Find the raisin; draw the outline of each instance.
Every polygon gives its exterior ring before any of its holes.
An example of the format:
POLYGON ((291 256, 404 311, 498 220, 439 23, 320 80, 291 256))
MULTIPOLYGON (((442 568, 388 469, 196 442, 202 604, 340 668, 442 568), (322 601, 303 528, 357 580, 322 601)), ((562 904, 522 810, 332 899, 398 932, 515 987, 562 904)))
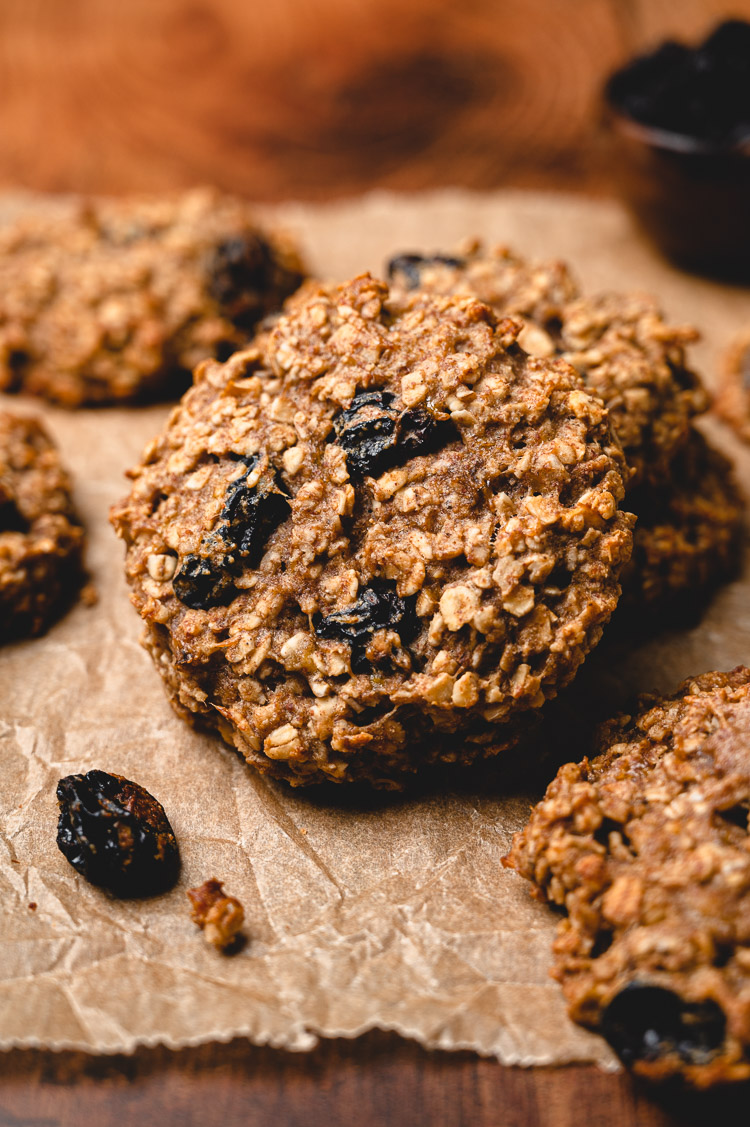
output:
POLYGON ((272 251, 265 239, 252 231, 225 240, 217 245, 209 255, 206 265, 209 293, 223 308, 231 320, 241 328, 251 328, 263 312, 265 295, 274 287, 275 264, 272 251))
POLYGON ((396 456, 398 411, 390 406, 394 398, 391 393, 380 391, 360 391, 355 395, 349 408, 340 412, 334 420, 335 442, 346 452, 348 473, 354 478, 361 478, 367 475, 378 476, 393 464, 396 456))
POLYGON ((170 824, 160 803, 141 786, 122 777, 91 769, 88 773, 66 776, 57 785, 57 797, 60 808, 57 839, 58 847, 73 867, 92 883, 106 888, 120 896, 149 896, 172 887, 176 881, 180 864, 178 847, 170 824))
POLYGON ((347 454, 347 469, 354 480, 369 475, 375 477, 419 454, 430 453, 458 437, 458 431, 449 419, 439 419, 423 408, 407 409, 401 413, 392 406, 394 396, 386 391, 359 391, 353 399, 350 407, 340 412, 334 420, 335 441, 347 454))
POLYGON ((750 133, 750 24, 741 20, 729 20, 717 27, 704 43, 694 48, 669 41, 650 54, 636 58, 625 68, 614 75, 607 87, 610 99, 632 117, 646 124, 718 145, 741 144, 750 133))
POLYGON ((268 537, 290 512, 289 497, 276 474, 271 471, 264 472, 253 487, 248 487, 247 478, 255 468, 258 458, 247 460, 247 473, 230 484, 221 516, 222 524, 219 529, 222 538, 243 557, 248 557, 250 566, 255 566, 261 557, 268 537))
POLYGON ((213 560, 194 554, 188 554, 173 577, 173 590, 176 597, 187 606, 193 609, 204 610, 214 607, 227 605, 233 600, 237 593, 232 574, 234 562, 231 556, 220 556, 213 560))
POLYGON ((13 532, 28 533, 30 528, 29 523, 19 509, 13 498, 5 494, 0 484, 0 532, 13 532))
POLYGON ((650 1061, 675 1053, 686 1063, 703 1064, 720 1050, 725 1037, 726 1019, 720 1007, 711 999, 698 1003, 688 1003, 668 989, 635 981, 630 983, 613 998, 602 1015, 601 1032, 626 1065, 639 1060, 650 1061))
POLYGON ((387 267, 388 279, 392 281, 398 277, 408 290, 416 288, 421 284, 421 274, 424 267, 436 264, 458 269, 466 265, 461 258, 439 254, 429 256, 413 253, 397 255, 389 260, 387 267))
POLYGON ((403 644, 413 639, 418 630, 419 625, 415 610, 416 596, 402 598, 397 595, 395 582, 376 579, 363 592, 357 601, 350 606, 326 616, 315 616, 314 629, 318 637, 347 642, 351 648, 351 668, 354 673, 368 672, 370 668, 365 652, 374 633, 384 628, 398 633, 403 644))
POLYGON ((432 453, 460 437, 456 427, 450 419, 438 419, 423 408, 405 410, 399 421, 398 436, 398 449, 407 459, 420 454, 432 453))
POLYGON ((243 458, 248 472, 230 484, 216 532, 206 537, 201 546, 203 554, 188 554, 173 578, 174 595, 192 609, 204 610, 229 604, 238 594, 234 579, 241 572, 243 559, 254 568, 262 556, 268 537, 290 512, 289 497, 276 473, 269 470, 264 471, 254 486, 248 488, 247 479, 257 464, 259 457, 243 458), (226 549, 217 551, 216 546, 219 536, 226 549))

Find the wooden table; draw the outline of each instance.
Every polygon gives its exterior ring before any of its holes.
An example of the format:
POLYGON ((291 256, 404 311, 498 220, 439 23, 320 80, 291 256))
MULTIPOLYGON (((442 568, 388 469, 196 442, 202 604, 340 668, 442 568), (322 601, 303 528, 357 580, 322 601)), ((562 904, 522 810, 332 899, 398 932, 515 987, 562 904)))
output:
MULTIPOLYGON (((695 37, 727 10, 720 0, 423 0, 282 0, 263 6, 224 0, 133 0, 118 6, 103 0, 6 0, 0 11, 1 186, 79 191, 159 190, 207 180, 258 199, 329 198, 373 188, 416 189, 451 183, 480 188, 509 184, 607 193, 612 187, 599 139, 597 99, 602 77, 627 55, 669 33, 695 37)), ((679 1124, 748 1123, 750 1085, 704 1095, 646 1091, 624 1074, 606 1075, 591 1067, 528 1070, 505 1067, 467 1053, 431 1053, 389 1034, 372 1033, 353 1041, 326 1042, 309 1054, 288 1054, 238 1041, 176 1052, 145 1048, 129 1058, 27 1050, 0 1054, 0 1127, 111 1127, 128 1124, 319 1127, 394 1125, 538 1127, 665 1127, 679 1124)), ((732 12, 750 17, 750 2, 733 3, 732 12)))
POLYGON ((132 1057, 94 1057, 78 1053, 11 1052, 0 1056, 0 1126, 9 1127, 164 1127, 267 1127, 569 1127, 703 1127, 747 1125, 750 1085, 712 1093, 649 1092, 624 1074, 608 1075, 591 1066, 556 1069, 505 1068, 469 1053, 430 1053, 393 1035, 371 1033, 353 1041, 328 1041, 311 1053, 291 1054, 234 1041, 227 1045, 211 1044, 174 1053, 163 1049, 140 1050, 132 1057))

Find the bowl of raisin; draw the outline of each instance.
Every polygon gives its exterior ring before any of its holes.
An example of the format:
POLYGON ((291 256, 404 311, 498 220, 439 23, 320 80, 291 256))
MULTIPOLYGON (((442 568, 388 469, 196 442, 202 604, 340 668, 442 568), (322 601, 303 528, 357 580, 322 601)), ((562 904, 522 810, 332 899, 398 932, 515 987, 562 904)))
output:
POLYGON ((636 57, 611 76, 604 89, 606 117, 613 146, 613 163, 617 186, 644 231, 669 259, 686 268, 740 282, 750 282, 750 23, 734 19, 720 24, 697 46, 667 40, 651 53, 636 57))

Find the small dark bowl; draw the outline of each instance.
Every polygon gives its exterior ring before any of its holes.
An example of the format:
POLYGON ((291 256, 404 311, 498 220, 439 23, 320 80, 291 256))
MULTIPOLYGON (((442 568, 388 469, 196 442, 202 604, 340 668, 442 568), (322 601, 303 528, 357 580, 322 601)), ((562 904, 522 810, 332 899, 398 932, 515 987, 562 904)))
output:
POLYGON ((682 267, 736 282, 750 283, 750 147, 719 148, 696 139, 642 124, 625 114, 613 103, 609 86, 605 88, 606 119, 612 144, 613 171, 618 189, 643 229, 667 257, 682 267))

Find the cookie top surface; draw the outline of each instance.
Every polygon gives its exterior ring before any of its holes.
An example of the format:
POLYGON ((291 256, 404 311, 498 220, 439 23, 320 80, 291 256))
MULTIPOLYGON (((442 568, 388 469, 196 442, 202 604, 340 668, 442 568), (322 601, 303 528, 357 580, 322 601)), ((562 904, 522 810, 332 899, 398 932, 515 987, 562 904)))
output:
POLYGON ((0 230, 0 389, 40 394, 66 406, 127 400, 184 388, 188 371, 208 356, 225 355, 247 341, 257 320, 278 307, 301 281, 302 269, 295 249, 281 237, 260 232, 247 203, 202 189, 177 196, 92 201, 63 216, 27 216, 0 230))
POLYGON ((556 943, 556 975, 561 981, 575 1018, 605 1033, 626 1062, 653 1079, 679 1072, 698 1085, 750 1076, 750 835, 750 669, 740 667, 729 673, 708 673, 685 682, 672 698, 643 698, 635 714, 619 716, 601 728, 597 758, 563 766, 514 844, 508 862, 569 913, 556 943))
POLYGON ((518 342, 535 356, 562 356, 582 374, 586 387, 605 402, 632 473, 632 483, 664 481, 671 459, 686 439, 691 418, 708 407, 707 396, 697 376, 686 367, 685 346, 698 337, 694 329, 667 325, 655 300, 638 294, 608 294, 586 297, 563 262, 529 262, 502 247, 488 252, 475 242, 456 255, 400 255, 390 261, 389 270, 396 296, 407 295, 419 287, 438 294, 472 293, 490 305, 499 316, 521 316, 526 323, 518 342))
POLYGON ((606 413, 565 361, 532 359, 513 343, 519 327, 472 298, 439 298, 419 293, 406 307, 390 308, 388 287, 364 275, 343 286, 308 289, 257 348, 238 353, 223 365, 208 362, 136 472, 132 494, 112 513, 115 526, 128 545, 127 570, 135 604, 145 620, 158 625, 151 647, 168 656, 173 684, 189 671, 205 720, 221 716, 231 738, 261 767, 300 781, 364 776, 377 780, 425 757, 424 733, 450 734, 480 723, 490 734, 524 709, 534 708, 571 678, 617 603, 619 570, 630 549, 632 518, 616 508, 623 493, 623 457, 612 441, 606 413))
POLYGON ((41 631, 47 624, 62 596, 80 580, 80 563, 83 535, 72 501, 69 480, 55 447, 38 420, 0 410, 0 640, 41 631))

